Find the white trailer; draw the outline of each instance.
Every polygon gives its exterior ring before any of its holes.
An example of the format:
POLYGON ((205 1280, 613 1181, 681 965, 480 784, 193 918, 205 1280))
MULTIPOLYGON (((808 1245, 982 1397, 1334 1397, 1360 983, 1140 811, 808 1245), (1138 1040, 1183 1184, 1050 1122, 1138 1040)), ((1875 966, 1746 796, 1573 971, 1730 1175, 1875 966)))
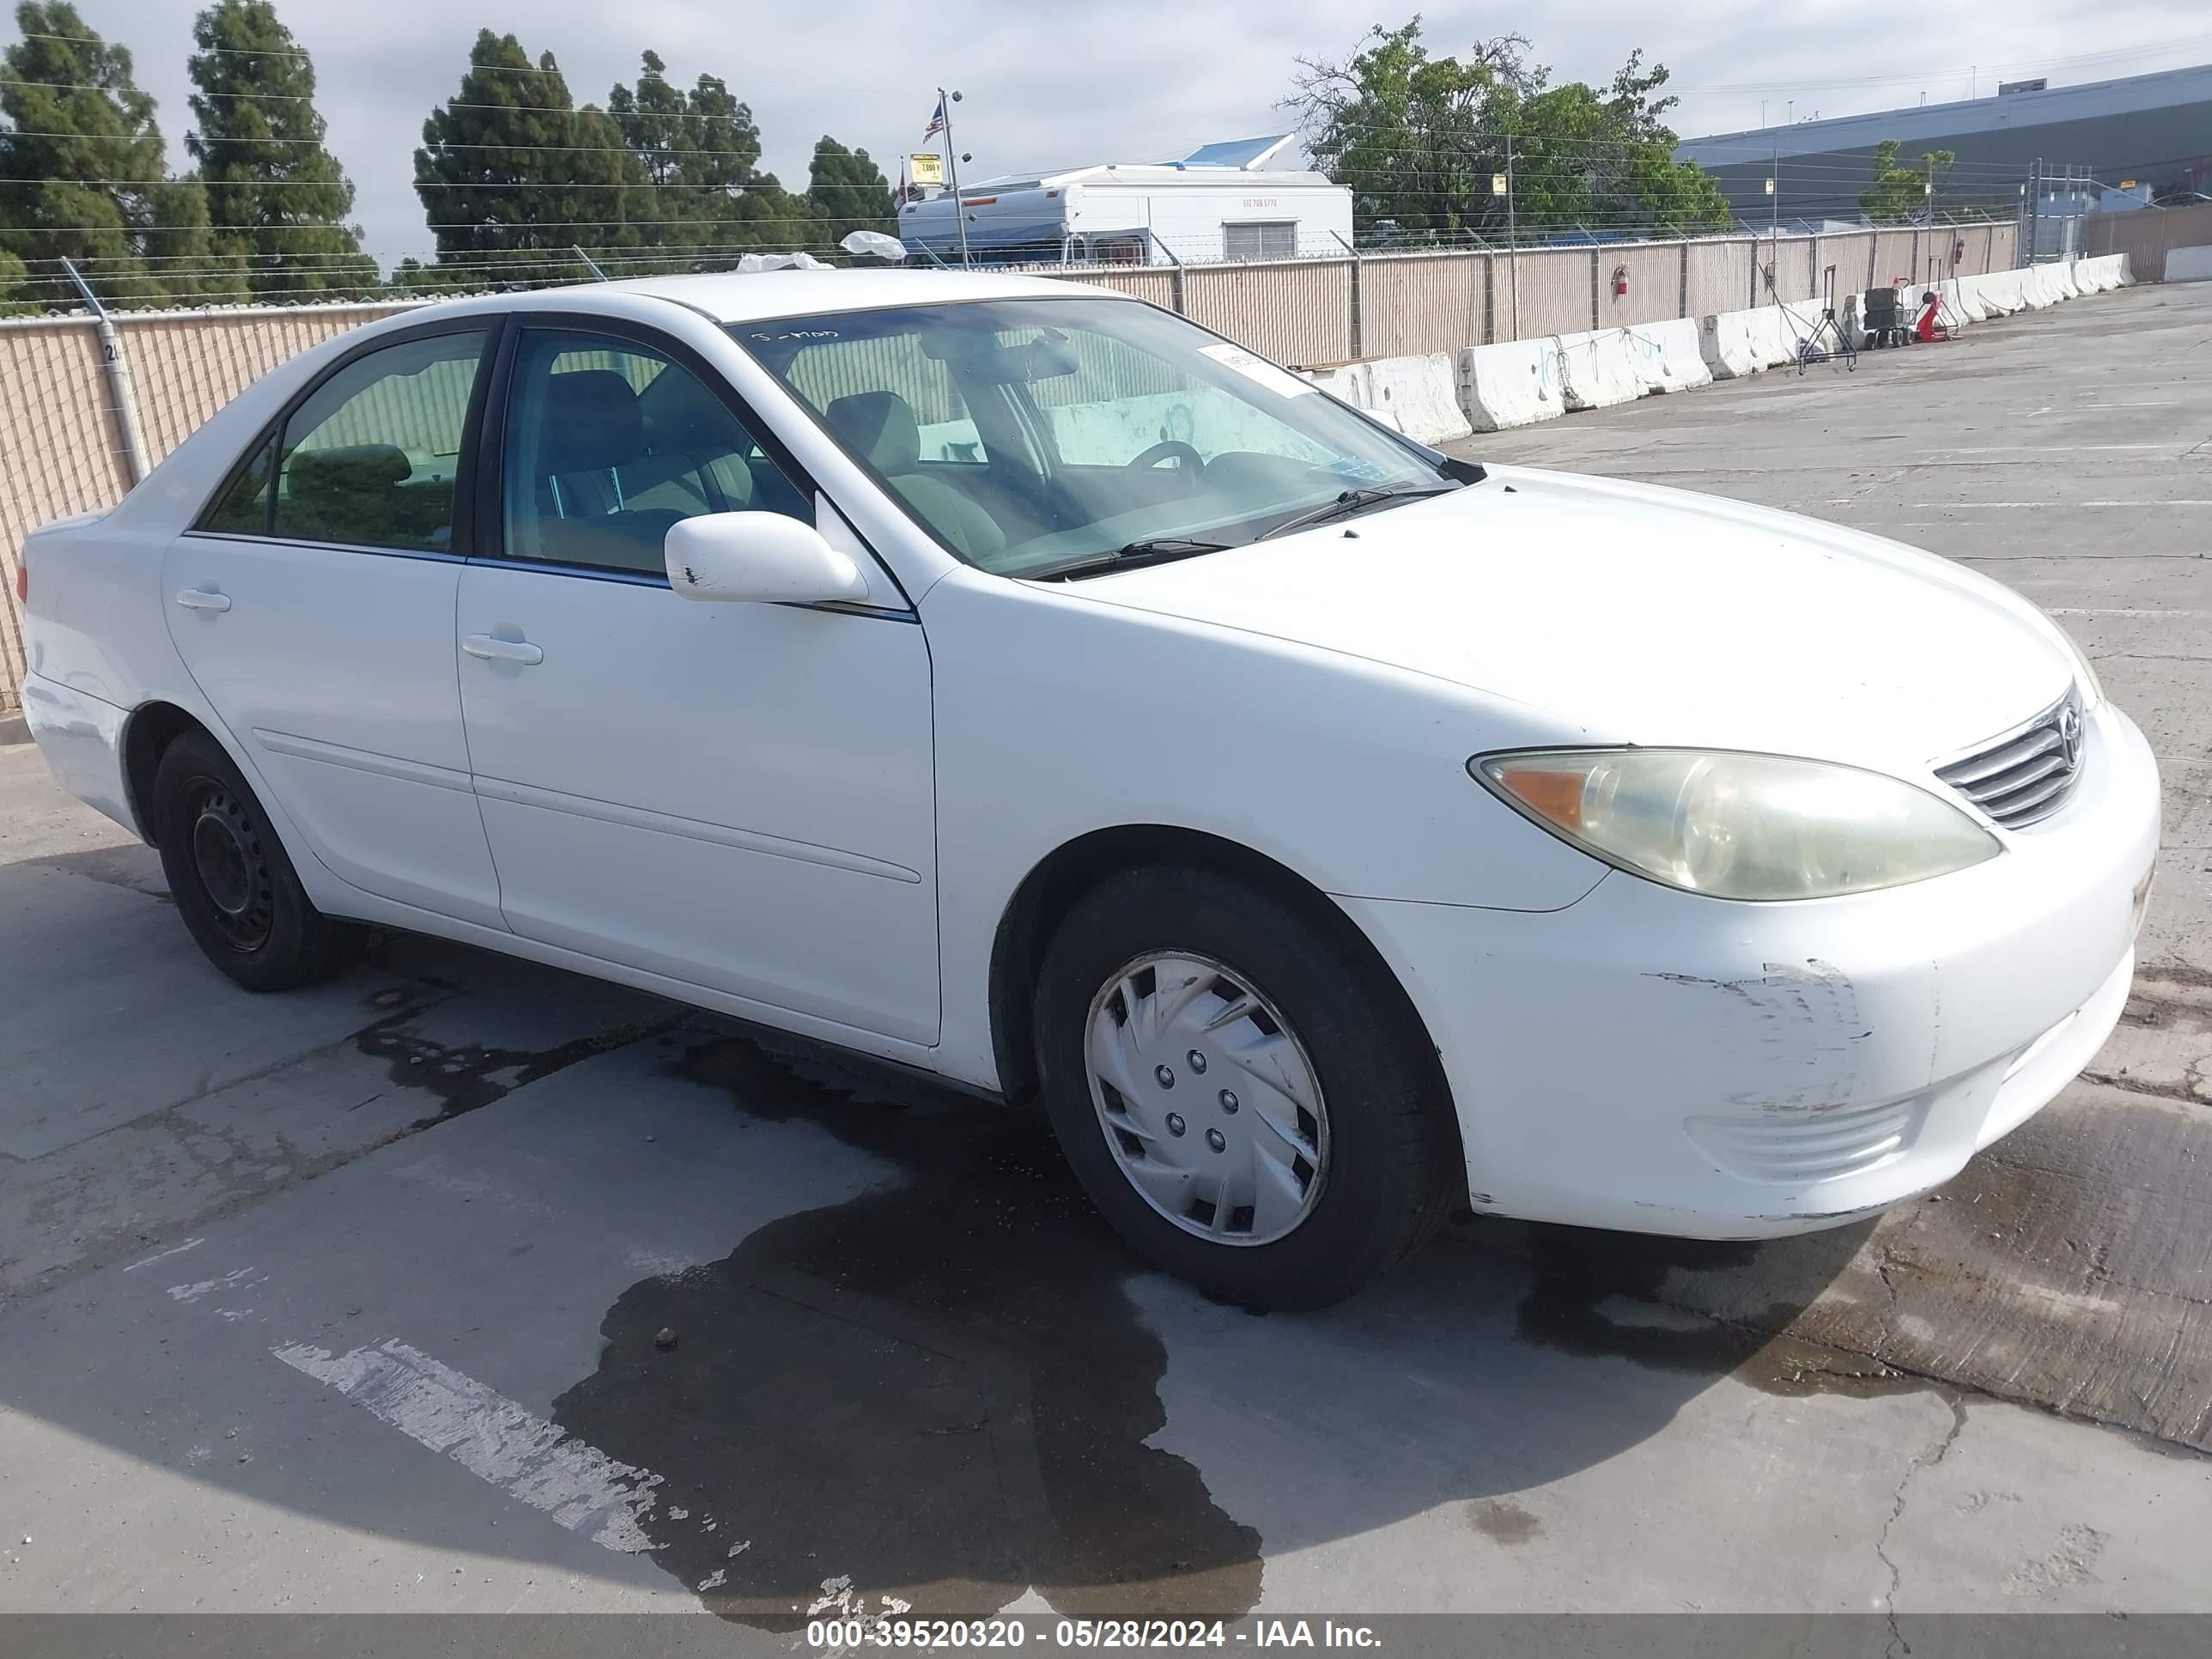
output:
POLYGON ((1161 163, 1107 163, 963 185, 957 199, 950 190, 902 205, 899 217, 899 236, 911 252, 957 264, 962 258, 961 219, 964 217, 968 258, 975 264, 1103 262, 1159 265, 1343 254, 1352 241, 1352 191, 1316 172, 1267 170, 1264 165, 1291 141, 1288 134, 1206 145, 1182 161, 1161 163))

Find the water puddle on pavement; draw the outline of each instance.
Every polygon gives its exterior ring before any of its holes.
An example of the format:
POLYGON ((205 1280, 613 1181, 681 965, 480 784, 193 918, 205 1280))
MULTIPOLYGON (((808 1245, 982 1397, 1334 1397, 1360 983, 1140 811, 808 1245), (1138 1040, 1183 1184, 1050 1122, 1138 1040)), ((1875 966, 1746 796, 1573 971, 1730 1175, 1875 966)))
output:
POLYGON ((786 1631, 823 1612, 984 1616, 1035 1586, 1059 1611, 1079 1616, 1231 1617, 1249 1610, 1260 1591, 1260 1537, 1218 1508, 1190 1462, 1146 1443, 1166 1421, 1158 1393, 1167 1355, 1122 1290, 1139 1264, 1094 1215, 1039 1115, 1011 1111, 915 1084, 894 1102, 830 1062, 779 1058, 741 1036, 710 1035, 683 1052, 677 1074, 726 1092, 749 1117, 805 1120, 901 1168, 903 1182, 760 1227, 720 1261, 634 1284, 606 1314, 599 1367, 554 1402, 554 1421, 611 1457, 659 1473, 653 1558, 726 1619, 786 1631))
POLYGON ((1518 1333, 1528 1340, 1582 1357, 1616 1357, 1660 1370, 1733 1379, 1768 1393, 1789 1397, 1824 1393, 1869 1396, 1930 1388, 1928 1379, 1905 1376, 1873 1358, 1799 1337, 1790 1328, 1857 1249, 1865 1228, 1766 1244, 1701 1242, 1528 1224, 1517 1242, 1532 1278, 1519 1310, 1518 1333), (1676 1271, 1706 1274, 1739 1273, 1781 1294, 1790 1286, 1802 1294, 1768 1303, 1750 1317, 1731 1320, 1673 1304, 1666 1296, 1667 1280, 1676 1271))

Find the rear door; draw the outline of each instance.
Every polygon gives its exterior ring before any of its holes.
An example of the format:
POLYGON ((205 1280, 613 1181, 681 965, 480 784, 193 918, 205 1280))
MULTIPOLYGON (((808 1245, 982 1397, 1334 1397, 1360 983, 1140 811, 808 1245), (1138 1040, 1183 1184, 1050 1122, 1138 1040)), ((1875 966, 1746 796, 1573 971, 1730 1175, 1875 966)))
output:
POLYGON ((261 772, 317 858, 344 881, 385 899, 503 929, 493 865, 471 784, 456 676, 453 612, 469 531, 461 504, 496 319, 451 320, 383 337, 338 362, 289 408, 198 524, 172 544, 163 558, 163 592, 173 637, 193 678, 235 741, 261 772))

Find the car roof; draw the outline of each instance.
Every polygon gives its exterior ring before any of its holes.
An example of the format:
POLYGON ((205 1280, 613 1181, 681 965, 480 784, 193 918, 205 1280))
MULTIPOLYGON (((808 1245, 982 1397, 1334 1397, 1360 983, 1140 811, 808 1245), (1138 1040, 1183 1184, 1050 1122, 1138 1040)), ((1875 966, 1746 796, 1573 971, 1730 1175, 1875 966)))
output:
POLYGON ((1055 279, 988 273, 897 269, 824 269, 658 276, 573 285, 489 297, 489 302, 522 308, 574 308, 601 295, 629 294, 670 300, 727 324, 864 308, 1009 298, 1090 296, 1121 298, 1111 290, 1055 279))

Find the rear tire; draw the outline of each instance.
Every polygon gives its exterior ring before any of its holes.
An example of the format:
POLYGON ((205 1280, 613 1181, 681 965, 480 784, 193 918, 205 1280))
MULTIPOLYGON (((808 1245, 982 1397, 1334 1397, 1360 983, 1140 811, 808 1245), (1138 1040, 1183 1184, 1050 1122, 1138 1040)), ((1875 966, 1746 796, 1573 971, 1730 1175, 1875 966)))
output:
POLYGON ((258 992, 297 988, 320 981, 346 963, 358 942, 355 928, 322 915, 310 902, 263 808, 228 755, 204 732, 180 733, 161 754, 152 791, 156 833, 164 871, 180 916, 209 960, 240 985, 258 992))
POLYGON ((1163 867, 1134 871, 1109 879, 1075 903, 1047 948, 1036 1001, 1036 1030, 1043 1099, 1060 1143, 1083 1186, 1111 1224, 1149 1261, 1214 1296, 1243 1305, 1286 1310, 1320 1308, 1348 1296, 1417 1249, 1465 1199, 1465 1180, 1443 1084, 1418 1023, 1379 965, 1332 928, 1249 881, 1194 870, 1163 867))

